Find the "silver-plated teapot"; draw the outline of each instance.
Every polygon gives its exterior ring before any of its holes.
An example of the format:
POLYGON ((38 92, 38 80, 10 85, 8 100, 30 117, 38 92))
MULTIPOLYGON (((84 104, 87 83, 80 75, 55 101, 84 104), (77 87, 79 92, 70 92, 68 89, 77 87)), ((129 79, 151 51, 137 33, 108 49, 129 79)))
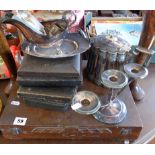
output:
POLYGON ((38 21, 30 12, 22 10, 20 10, 16 11, 16 14, 11 17, 5 18, 2 23, 11 24, 17 27, 22 33, 27 41, 36 44, 47 44, 52 42, 58 38, 63 36, 67 28, 69 28, 76 20, 76 15, 72 12, 74 11, 65 11, 63 15, 62 14, 62 19, 58 19, 41 22, 38 21), (71 22, 67 19, 67 15, 72 15, 74 16, 74 20, 71 22))
POLYGON ((61 19, 50 20, 42 22, 40 22, 33 16, 27 11, 19 10, 14 15, 7 17, 3 20, 3 23, 10 24, 14 25, 15 26, 21 31, 25 38, 21 46, 22 51, 26 54, 31 55, 36 57, 47 58, 59 58, 70 57, 84 52, 90 48, 90 45, 88 40, 80 33, 81 31, 77 33, 70 33, 68 32, 68 28, 70 28, 72 24, 74 24, 76 20, 76 15, 72 12, 74 11, 65 11, 63 14, 61 19), (72 19, 74 16, 74 20, 72 19))

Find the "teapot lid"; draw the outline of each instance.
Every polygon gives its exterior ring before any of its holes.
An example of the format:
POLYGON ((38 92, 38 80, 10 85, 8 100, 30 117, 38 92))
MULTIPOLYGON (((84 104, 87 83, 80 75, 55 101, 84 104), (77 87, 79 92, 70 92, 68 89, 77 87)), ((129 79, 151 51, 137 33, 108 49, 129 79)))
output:
POLYGON ((98 35, 98 36, 92 38, 91 41, 95 47, 99 47, 101 50, 105 51, 118 52, 122 52, 120 53, 124 52, 129 51, 131 47, 131 45, 117 33, 113 33, 105 32, 106 33, 102 33, 102 35, 98 35))

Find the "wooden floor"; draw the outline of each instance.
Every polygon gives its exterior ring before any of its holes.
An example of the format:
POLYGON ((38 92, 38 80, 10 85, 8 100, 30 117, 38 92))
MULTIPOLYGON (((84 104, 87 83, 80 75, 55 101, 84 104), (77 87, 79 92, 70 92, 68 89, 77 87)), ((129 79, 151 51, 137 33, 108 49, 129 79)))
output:
MULTIPOLYGON (((136 143, 146 143, 155 144, 155 64, 151 64, 149 67, 149 76, 145 79, 144 79, 139 82, 143 89, 145 90, 146 94, 145 98, 141 101, 136 103, 137 107, 138 110, 144 126, 141 133, 139 137, 135 142, 136 143)), ((20 140, 16 141, 12 140, 9 140, 2 138, 2 135, 0 135, 0 143, 52 143, 48 140, 39 141, 33 140, 20 140)))

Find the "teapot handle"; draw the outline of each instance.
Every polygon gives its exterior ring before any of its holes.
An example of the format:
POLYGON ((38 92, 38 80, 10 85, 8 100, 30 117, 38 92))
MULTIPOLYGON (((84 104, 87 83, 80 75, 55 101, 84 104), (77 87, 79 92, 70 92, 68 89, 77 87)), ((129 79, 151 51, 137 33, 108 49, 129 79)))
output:
POLYGON ((78 30, 80 35, 82 35, 82 37, 86 39, 90 42, 91 38, 90 40, 89 31, 88 33, 87 28, 85 33, 80 27, 79 30, 78 30))
POLYGON ((68 27, 70 27, 76 22, 77 18, 76 14, 72 11, 65 11, 62 17, 63 20, 67 21, 67 15, 69 14, 74 16, 74 20, 70 23, 69 21, 68 27))

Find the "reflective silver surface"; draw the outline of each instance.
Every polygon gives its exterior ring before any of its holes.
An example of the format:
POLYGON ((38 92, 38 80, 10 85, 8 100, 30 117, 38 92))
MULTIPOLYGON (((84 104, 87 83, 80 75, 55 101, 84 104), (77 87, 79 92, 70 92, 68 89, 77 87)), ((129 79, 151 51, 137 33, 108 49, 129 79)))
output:
POLYGON ((96 84, 101 86, 102 85, 101 80, 101 75, 104 70, 113 69, 118 69, 122 70, 124 64, 126 60, 126 56, 129 51, 131 47, 129 43, 124 39, 116 33, 114 33, 110 31, 106 32, 108 33, 104 33, 101 35, 99 35, 90 39, 91 41, 91 49, 88 56, 87 71, 89 79, 92 81, 96 84))
POLYGON ((31 14, 29 11, 23 10, 19 10, 15 13, 17 14, 13 16, 12 19, 15 19, 21 22, 31 29, 37 33, 41 35, 47 35, 44 29, 44 26, 32 15, 31 14))
POLYGON ((119 100, 114 93, 114 89, 123 89, 128 83, 128 79, 126 75, 121 71, 110 69, 105 71, 101 74, 102 84, 107 87, 110 88, 110 97, 109 101, 101 101, 103 102, 101 108, 94 114, 93 115, 97 120, 102 122, 104 123, 111 124, 115 124, 120 122, 123 121, 123 120, 127 114, 127 110, 125 105, 123 101, 119 100))
POLYGON ((124 62, 126 58, 126 51, 119 51, 117 54, 117 61, 120 62, 124 62))
POLYGON ((100 108, 99 111, 98 111, 94 114, 93 115, 95 118, 96 119, 101 122, 109 124, 116 124, 122 122, 125 117, 127 113, 127 110, 125 104, 122 102, 124 101, 122 101, 117 98, 114 99, 114 100, 110 102, 111 103, 105 106, 100 108))
POLYGON ((97 112, 101 106, 101 102, 98 96, 94 93, 90 91, 81 91, 79 92, 73 97, 71 107, 73 110, 81 114, 87 114, 85 115, 93 114, 97 112))
POLYGON ((39 46, 34 46, 34 52, 36 55, 40 55, 42 57, 50 56, 52 53, 52 56, 56 55, 58 56, 62 55, 60 56, 66 55, 70 53, 70 51, 76 51, 78 49, 78 45, 77 42, 67 39, 61 39, 53 43, 49 44, 48 45, 48 49, 49 49, 51 50, 46 50, 46 47, 44 46, 41 47, 45 47, 45 51, 44 48, 42 48, 43 50, 42 52, 40 47, 39 49, 39 46))
POLYGON ((128 77, 122 72, 117 70, 111 69, 109 70, 104 71, 101 75, 102 84, 107 87, 110 88, 117 88, 115 89, 123 88, 126 84, 127 86, 128 81, 128 77))
POLYGON ((145 60, 143 65, 144 67, 148 67, 151 62, 153 56, 155 52, 154 50, 142 47, 138 46, 135 51, 136 53, 137 51, 137 55, 140 54, 140 53, 145 55, 145 60))
POLYGON ((138 83, 135 87, 131 88, 131 92, 133 97, 136 101, 138 101, 142 100, 145 96, 145 92, 138 83))
POLYGON ((61 39, 61 37, 63 37, 68 29, 76 20, 76 16, 73 11, 64 11, 64 14, 62 15, 62 19, 57 19, 40 22, 40 21, 28 11, 24 10, 18 10, 17 13, 10 17, 8 17, 4 18, 2 22, 6 24, 11 24, 17 27, 21 32, 26 40, 31 43, 36 44, 48 44, 57 40, 57 39, 61 39), (71 17, 74 17, 74 19, 72 18, 71 17), (67 17, 68 15, 69 17, 67 17))
POLYGON ((136 79, 141 79, 145 78, 148 74, 148 69, 145 67, 139 64, 133 63, 128 63, 130 64, 125 64, 124 66, 124 70, 129 77, 136 79))
POLYGON ((100 50, 100 49, 93 46, 92 46, 89 53, 89 56, 87 64, 87 71, 89 79, 91 80, 98 85, 101 85, 101 73, 105 70, 106 60, 106 51, 102 50, 100 50))
POLYGON ((69 57, 82 53, 86 51, 90 48, 90 45, 87 39, 83 38, 79 33, 66 33, 66 35, 58 40, 52 43, 43 45, 33 44, 29 42, 25 41, 24 42, 22 45, 22 51, 27 54, 37 57, 46 58, 58 58, 69 57))
POLYGON ((115 62, 117 58, 117 52, 115 51, 108 51, 107 54, 107 60, 110 62, 115 62))
POLYGON ((91 38, 91 42, 93 43, 95 47, 99 47, 99 48, 108 52, 109 51, 115 51, 117 52, 121 50, 122 51, 129 51, 131 48, 131 46, 125 39, 121 38, 122 37, 116 34, 103 33, 102 35, 99 35, 95 37, 91 38))

